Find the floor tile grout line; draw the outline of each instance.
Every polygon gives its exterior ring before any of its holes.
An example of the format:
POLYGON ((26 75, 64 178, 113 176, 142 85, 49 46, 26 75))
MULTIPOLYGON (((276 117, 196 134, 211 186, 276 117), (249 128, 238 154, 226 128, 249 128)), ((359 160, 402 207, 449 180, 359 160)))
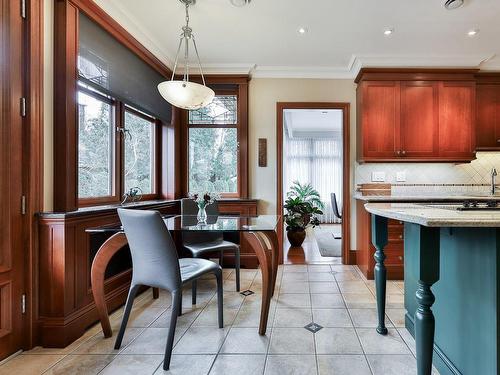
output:
POLYGON ((354 320, 352 317, 351 310, 348 306, 346 301, 345 300, 343 293, 342 292, 342 296, 346 305, 347 312, 351 320, 352 326, 353 324, 353 329, 357 338, 361 349, 363 353, 363 356, 368 365, 369 369, 372 374, 373 375, 373 372, 369 364, 365 350, 363 346, 360 338, 355 325, 354 320))
MULTIPOLYGON (((219 348, 209 369, 207 373, 207 375, 209 375, 213 368, 218 358, 219 358, 220 352, 229 335, 233 328, 233 324, 231 324, 229 329, 227 333, 224 337, 224 339, 219 348)), ((244 303, 248 296, 243 296, 243 302, 239 305, 238 312, 236 313, 235 320, 238 315, 244 303)), ((254 275, 250 284, 250 289, 256 278, 259 273, 258 270, 260 268, 257 268, 257 272, 254 275)), ((234 319, 233 322, 234 324, 234 319)))

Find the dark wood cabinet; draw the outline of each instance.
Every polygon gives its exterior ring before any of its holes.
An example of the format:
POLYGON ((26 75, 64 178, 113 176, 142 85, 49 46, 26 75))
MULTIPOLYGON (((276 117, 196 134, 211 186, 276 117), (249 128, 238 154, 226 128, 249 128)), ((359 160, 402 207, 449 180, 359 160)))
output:
POLYGON ((401 145, 400 156, 405 157, 433 157, 437 155, 438 149, 438 127, 435 126, 439 119, 439 107, 438 84, 435 82, 423 82, 419 81, 415 82, 407 81, 409 82, 401 82, 401 145))
POLYGON ((490 74, 486 75, 479 75, 476 91, 476 149, 480 151, 496 151, 500 150, 500 74, 490 74))
MULTIPOLYGON (((356 230, 357 244, 356 261, 359 268, 366 278, 370 280, 374 279, 374 270, 375 262, 374 257, 375 249, 371 241, 371 214, 366 211, 364 207, 365 202, 361 200, 356 200, 356 230)), ((404 223, 402 222, 390 219, 388 223, 388 243, 384 249, 384 253, 386 256, 384 263, 386 267, 388 279, 397 280, 402 280, 404 276, 404 223)))
POLYGON ((376 69, 362 71, 356 80, 358 84, 357 92, 358 130, 358 161, 365 162, 391 161, 396 162, 424 161, 434 162, 445 161, 462 162, 471 161, 475 156, 475 108, 476 104, 474 71, 441 71, 437 70, 427 71, 376 69))
POLYGON ((472 160, 474 158, 475 144, 475 82, 439 82, 439 155, 445 159, 468 159, 472 160))
POLYGON ((362 92, 361 121, 363 125, 362 154, 368 158, 393 158, 396 156, 395 152, 399 149, 400 143, 399 137, 400 119, 399 113, 400 107, 400 87, 399 82, 391 81, 382 82, 374 81, 365 81, 362 86, 362 92))

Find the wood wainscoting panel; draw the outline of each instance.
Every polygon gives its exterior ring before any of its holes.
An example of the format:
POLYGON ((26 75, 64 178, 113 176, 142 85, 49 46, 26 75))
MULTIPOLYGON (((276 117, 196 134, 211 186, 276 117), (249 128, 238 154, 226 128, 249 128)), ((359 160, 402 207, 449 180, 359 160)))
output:
MULTIPOLYGON (((39 299, 39 318, 36 323, 38 335, 34 344, 46 347, 65 347, 80 337, 88 327, 99 320, 91 289, 91 278, 90 271, 93 258, 98 248, 111 234, 87 233, 88 228, 117 224, 119 219, 115 208, 103 209, 96 208, 95 212, 88 209, 66 213, 48 213, 39 215, 39 299)), ((107 268, 105 283, 105 295, 108 311, 113 311, 125 303, 131 278, 131 261, 129 251, 124 247, 113 258, 107 268)), ((258 200, 244 199, 224 199, 219 202, 219 208, 222 214, 231 215, 256 215, 258 200)), ((256 256, 249 244, 237 234, 236 241, 240 240, 241 248, 241 267, 256 268, 258 263, 256 256)), ((180 214, 180 201, 165 201, 142 205, 141 208, 158 210, 163 214, 180 214)), ((226 254, 224 260, 225 267, 234 264, 234 254, 226 254)), ((174 233, 174 240, 181 255, 180 237, 178 233, 174 233)))
MULTIPOLYGON (((258 200, 254 199, 223 199, 219 201, 219 210, 221 214, 230 215, 257 215, 257 208, 258 200)), ((257 268, 259 263, 255 253, 244 236, 240 234, 239 236, 241 265, 242 268, 257 268)), ((223 262, 224 266, 234 266, 234 254, 225 251, 223 262)), ((232 238, 228 238, 230 241, 232 238)))
MULTIPOLYGON (((90 325, 98 321, 98 316, 91 291, 90 270, 92 262, 92 250, 106 240, 105 235, 93 240, 94 233, 90 234, 86 232, 87 228, 120 223, 115 209, 90 211, 85 210, 62 214, 41 214, 39 218, 39 291, 39 303, 38 336, 35 343, 47 347, 65 347, 80 337, 90 325)), ((105 282, 106 299, 108 310, 112 311, 123 305, 126 299, 131 278, 131 270, 126 249, 124 249, 125 256, 120 257, 121 250, 116 256, 119 260, 105 282)), ((164 214, 178 214, 180 210, 178 200, 161 203, 155 203, 141 208, 158 210, 164 214)))

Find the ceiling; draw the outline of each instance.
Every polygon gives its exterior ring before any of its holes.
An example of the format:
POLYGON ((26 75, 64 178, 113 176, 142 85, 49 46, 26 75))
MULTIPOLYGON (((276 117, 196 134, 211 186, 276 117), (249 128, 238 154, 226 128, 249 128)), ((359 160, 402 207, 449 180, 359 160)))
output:
POLYGON ((284 109, 284 125, 289 138, 296 138, 307 137, 305 138, 316 137, 325 138, 332 137, 336 138, 340 136, 342 131, 343 111, 338 109, 284 109))
MULTIPOLYGON (((498 40, 500 33, 500 0, 466 0, 463 7, 450 11, 443 7, 444 0, 274 0, 254 0, 246 7, 234 7, 229 0, 198 0, 190 10, 191 25, 195 34, 203 66, 208 73, 250 73, 256 77, 353 78, 362 66, 437 67, 479 67, 490 70, 500 70, 500 44, 498 40), (479 33, 472 38, 466 34, 472 29, 479 29, 479 33), (394 33, 388 37, 383 34, 386 28, 394 28, 394 33), (307 29, 306 34, 298 34, 300 26, 307 29)), ((175 57, 181 28, 184 22, 184 7, 178 0, 95 0, 101 7, 171 68, 175 57)))

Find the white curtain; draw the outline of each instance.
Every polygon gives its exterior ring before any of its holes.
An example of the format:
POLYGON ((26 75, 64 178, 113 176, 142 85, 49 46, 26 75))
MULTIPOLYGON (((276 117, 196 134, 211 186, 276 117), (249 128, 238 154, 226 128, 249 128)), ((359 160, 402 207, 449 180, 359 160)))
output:
POLYGON ((341 211, 342 193, 342 137, 335 138, 289 138, 285 132, 284 147, 284 197, 295 180, 301 183, 309 183, 318 191, 325 206, 324 213, 320 219, 322 223, 340 223, 340 220, 336 218, 333 214, 330 196, 332 192, 337 194, 337 202, 341 211))

